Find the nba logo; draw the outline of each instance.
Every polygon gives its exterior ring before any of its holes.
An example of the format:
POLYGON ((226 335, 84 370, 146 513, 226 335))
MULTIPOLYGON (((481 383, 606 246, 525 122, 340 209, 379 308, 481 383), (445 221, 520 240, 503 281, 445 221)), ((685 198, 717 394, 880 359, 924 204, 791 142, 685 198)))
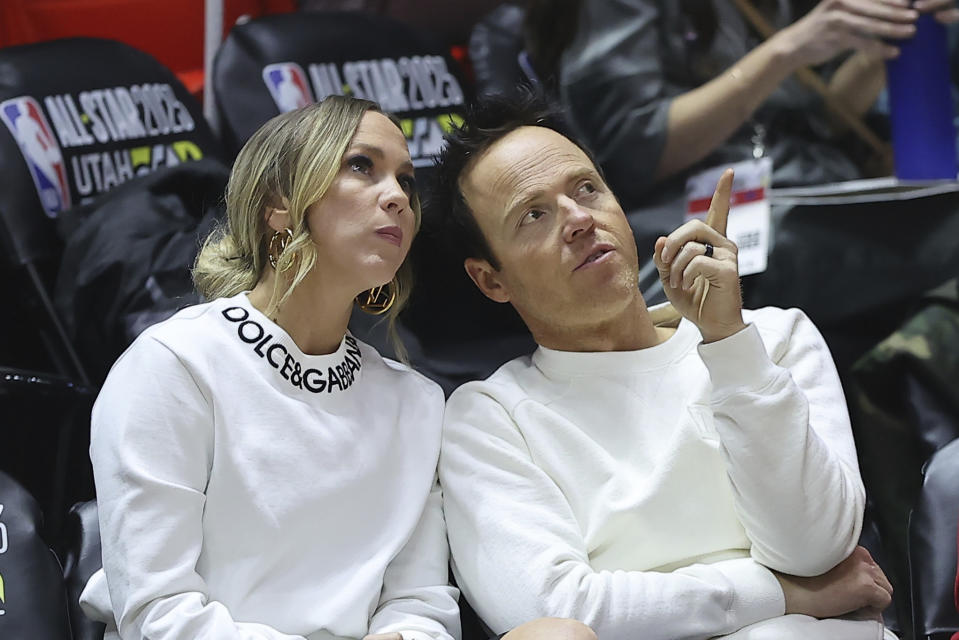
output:
POLYGON ((302 68, 296 63, 287 62, 271 64, 265 67, 262 73, 264 81, 281 113, 284 113, 311 104, 314 100, 302 68))
POLYGON ((35 185, 42 206, 49 217, 54 218, 61 212, 70 207, 71 203, 64 162, 58 145, 50 127, 37 102, 31 96, 21 96, 0 103, 0 116, 19 146, 22 156, 27 164, 35 185))

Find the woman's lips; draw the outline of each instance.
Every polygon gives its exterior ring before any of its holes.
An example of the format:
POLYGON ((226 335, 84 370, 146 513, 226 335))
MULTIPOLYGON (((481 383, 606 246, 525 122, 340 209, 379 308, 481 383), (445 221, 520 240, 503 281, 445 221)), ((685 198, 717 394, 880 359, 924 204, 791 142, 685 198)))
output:
POLYGON ((383 227, 376 230, 376 234, 397 246, 401 246, 403 238, 403 231, 397 226, 386 226, 388 227, 383 227))

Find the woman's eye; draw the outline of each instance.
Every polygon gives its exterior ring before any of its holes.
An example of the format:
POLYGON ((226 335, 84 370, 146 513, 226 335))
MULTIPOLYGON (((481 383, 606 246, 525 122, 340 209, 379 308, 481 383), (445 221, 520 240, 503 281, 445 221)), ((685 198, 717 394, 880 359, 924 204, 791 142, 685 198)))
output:
POLYGON ((359 155, 350 158, 348 161, 348 165, 351 171, 367 174, 371 171, 373 164, 371 160, 365 156, 359 155))
POLYGON ((539 219, 545 215, 545 211, 541 210, 534 209, 527 212, 523 217, 521 221, 521 225, 525 225, 535 221, 539 219))
POLYGON ((416 189, 416 181, 414 177, 409 175, 403 175, 405 176, 400 176, 398 180, 401 186, 407 195, 410 196, 415 193, 416 189))

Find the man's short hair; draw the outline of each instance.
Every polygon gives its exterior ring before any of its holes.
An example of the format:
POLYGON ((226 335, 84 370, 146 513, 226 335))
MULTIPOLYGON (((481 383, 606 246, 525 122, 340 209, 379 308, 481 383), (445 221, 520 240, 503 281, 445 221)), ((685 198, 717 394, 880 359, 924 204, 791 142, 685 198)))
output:
POLYGON ((465 199, 459 184, 460 179, 471 163, 495 143, 513 131, 524 126, 538 126, 551 129, 564 136, 583 150, 601 175, 601 171, 589 149, 571 134, 562 111, 543 97, 529 90, 524 90, 510 96, 493 96, 480 99, 468 108, 462 125, 453 128, 445 137, 446 144, 436 163, 435 179, 430 199, 430 209, 437 220, 433 221, 448 247, 462 260, 470 257, 485 259, 497 271, 500 266, 465 199))

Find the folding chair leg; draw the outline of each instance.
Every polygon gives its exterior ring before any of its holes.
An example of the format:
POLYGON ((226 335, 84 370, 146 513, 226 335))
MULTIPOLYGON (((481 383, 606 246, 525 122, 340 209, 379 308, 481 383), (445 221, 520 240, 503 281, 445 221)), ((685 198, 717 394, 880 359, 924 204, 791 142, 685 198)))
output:
POLYGON ((28 262, 26 268, 35 290, 38 294, 45 311, 52 323, 58 339, 65 351, 77 377, 86 386, 90 386, 90 380, 58 316, 51 300, 34 265, 28 262))

